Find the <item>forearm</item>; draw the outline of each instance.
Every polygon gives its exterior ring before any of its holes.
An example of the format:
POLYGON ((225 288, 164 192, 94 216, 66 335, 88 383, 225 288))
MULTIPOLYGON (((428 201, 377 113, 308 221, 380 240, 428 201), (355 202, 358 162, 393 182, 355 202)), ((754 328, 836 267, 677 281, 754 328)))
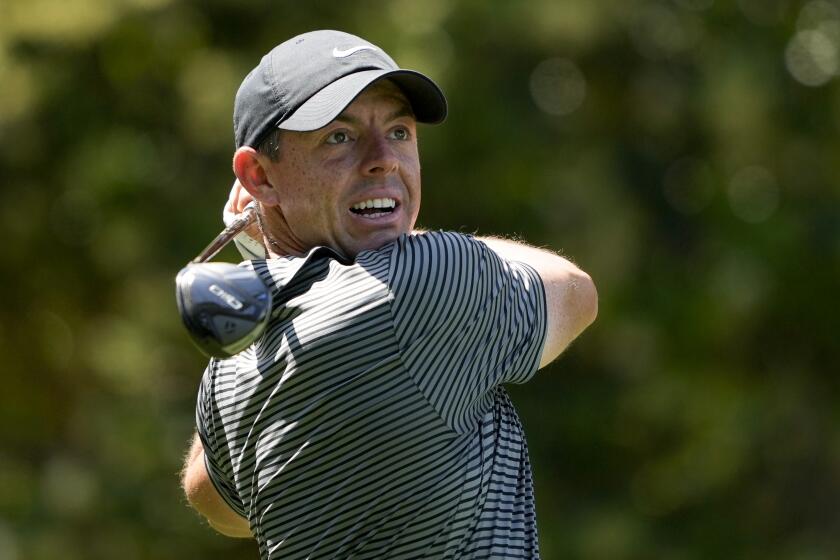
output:
POLYGON ((548 325, 546 339, 539 367, 543 367, 552 361, 579 335, 593 322, 597 314, 597 291, 590 276, 570 261, 551 251, 537 248, 519 242, 493 237, 477 238, 504 259, 522 262, 534 268, 541 278, 545 289, 548 325))
POLYGON ((196 433, 187 455, 182 476, 182 485, 186 496, 191 505, 202 515, 215 530, 227 536, 241 538, 248 538, 252 536, 247 520, 231 509, 219 494, 209 477, 204 462, 204 450, 200 439, 196 433))

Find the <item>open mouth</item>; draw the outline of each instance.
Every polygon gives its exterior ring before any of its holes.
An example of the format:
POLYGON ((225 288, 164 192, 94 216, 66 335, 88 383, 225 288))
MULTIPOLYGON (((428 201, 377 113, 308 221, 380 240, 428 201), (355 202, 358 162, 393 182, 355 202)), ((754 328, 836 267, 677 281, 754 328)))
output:
POLYGON ((355 204, 350 208, 351 212, 357 215, 372 219, 392 214, 397 209, 397 201, 391 198, 378 198, 366 200, 355 204))

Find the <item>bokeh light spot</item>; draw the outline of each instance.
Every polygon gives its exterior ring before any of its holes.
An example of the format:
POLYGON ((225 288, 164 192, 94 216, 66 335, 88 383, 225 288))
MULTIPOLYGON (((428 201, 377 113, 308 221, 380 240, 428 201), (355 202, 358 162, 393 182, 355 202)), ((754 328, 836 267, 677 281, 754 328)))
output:
POLYGON ((539 108, 549 114, 561 116, 574 112, 583 102, 586 96, 586 81, 583 74, 573 61, 563 58, 551 58, 543 61, 536 66, 532 73, 530 81, 530 88, 533 99, 539 108))
POLYGON ((804 6, 800 12, 797 21, 797 30, 807 30, 818 29, 823 25, 832 21, 836 21, 840 20, 840 7, 831 2, 824 0, 813 0, 804 6))
POLYGON ((702 28, 697 15, 684 12, 680 13, 667 6, 650 4, 641 9, 636 13, 629 30, 631 39, 637 51, 646 58, 653 60, 667 59, 691 48, 702 36, 702 28))
POLYGON ((791 75, 799 82, 808 86, 819 86, 828 82, 838 72, 838 51, 837 47, 826 34, 818 30, 799 31, 790 41, 785 52, 785 58, 786 66, 791 75))
POLYGON ((77 461, 63 457, 55 457, 46 464, 43 474, 42 485, 43 496, 46 506, 54 513, 71 517, 75 517, 92 511, 95 506, 98 493, 98 485, 95 478, 88 468, 77 461))

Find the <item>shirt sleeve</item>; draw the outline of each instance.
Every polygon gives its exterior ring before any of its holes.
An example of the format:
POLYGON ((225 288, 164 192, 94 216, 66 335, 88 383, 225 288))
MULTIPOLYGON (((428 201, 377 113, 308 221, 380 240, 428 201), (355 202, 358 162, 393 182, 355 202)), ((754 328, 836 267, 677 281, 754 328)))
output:
POLYGON ((204 449, 205 465, 209 477, 217 491, 227 504, 240 515, 247 517, 244 506, 238 496, 232 474, 229 461, 224 461, 225 454, 220 453, 215 419, 216 417, 213 399, 213 380, 216 361, 212 360, 203 374, 198 393, 196 411, 196 421, 197 431, 204 449))
POLYGON ((449 232, 436 232, 402 237, 396 244, 392 253, 390 273, 395 331, 406 368, 428 400, 455 429, 460 430, 492 404, 491 390, 502 383, 521 383, 530 379, 537 369, 546 334, 546 309, 544 288, 537 272, 525 263, 504 260, 482 242, 470 236, 449 232))

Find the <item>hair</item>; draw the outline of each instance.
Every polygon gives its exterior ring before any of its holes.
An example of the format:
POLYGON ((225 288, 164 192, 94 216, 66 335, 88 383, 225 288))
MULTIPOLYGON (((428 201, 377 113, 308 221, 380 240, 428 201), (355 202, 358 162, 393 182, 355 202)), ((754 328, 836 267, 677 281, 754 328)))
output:
POLYGON ((261 140, 257 147, 258 152, 268 157, 271 161, 275 162, 279 160, 280 156, 280 146, 282 135, 281 137, 282 129, 274 129, 261 140))

